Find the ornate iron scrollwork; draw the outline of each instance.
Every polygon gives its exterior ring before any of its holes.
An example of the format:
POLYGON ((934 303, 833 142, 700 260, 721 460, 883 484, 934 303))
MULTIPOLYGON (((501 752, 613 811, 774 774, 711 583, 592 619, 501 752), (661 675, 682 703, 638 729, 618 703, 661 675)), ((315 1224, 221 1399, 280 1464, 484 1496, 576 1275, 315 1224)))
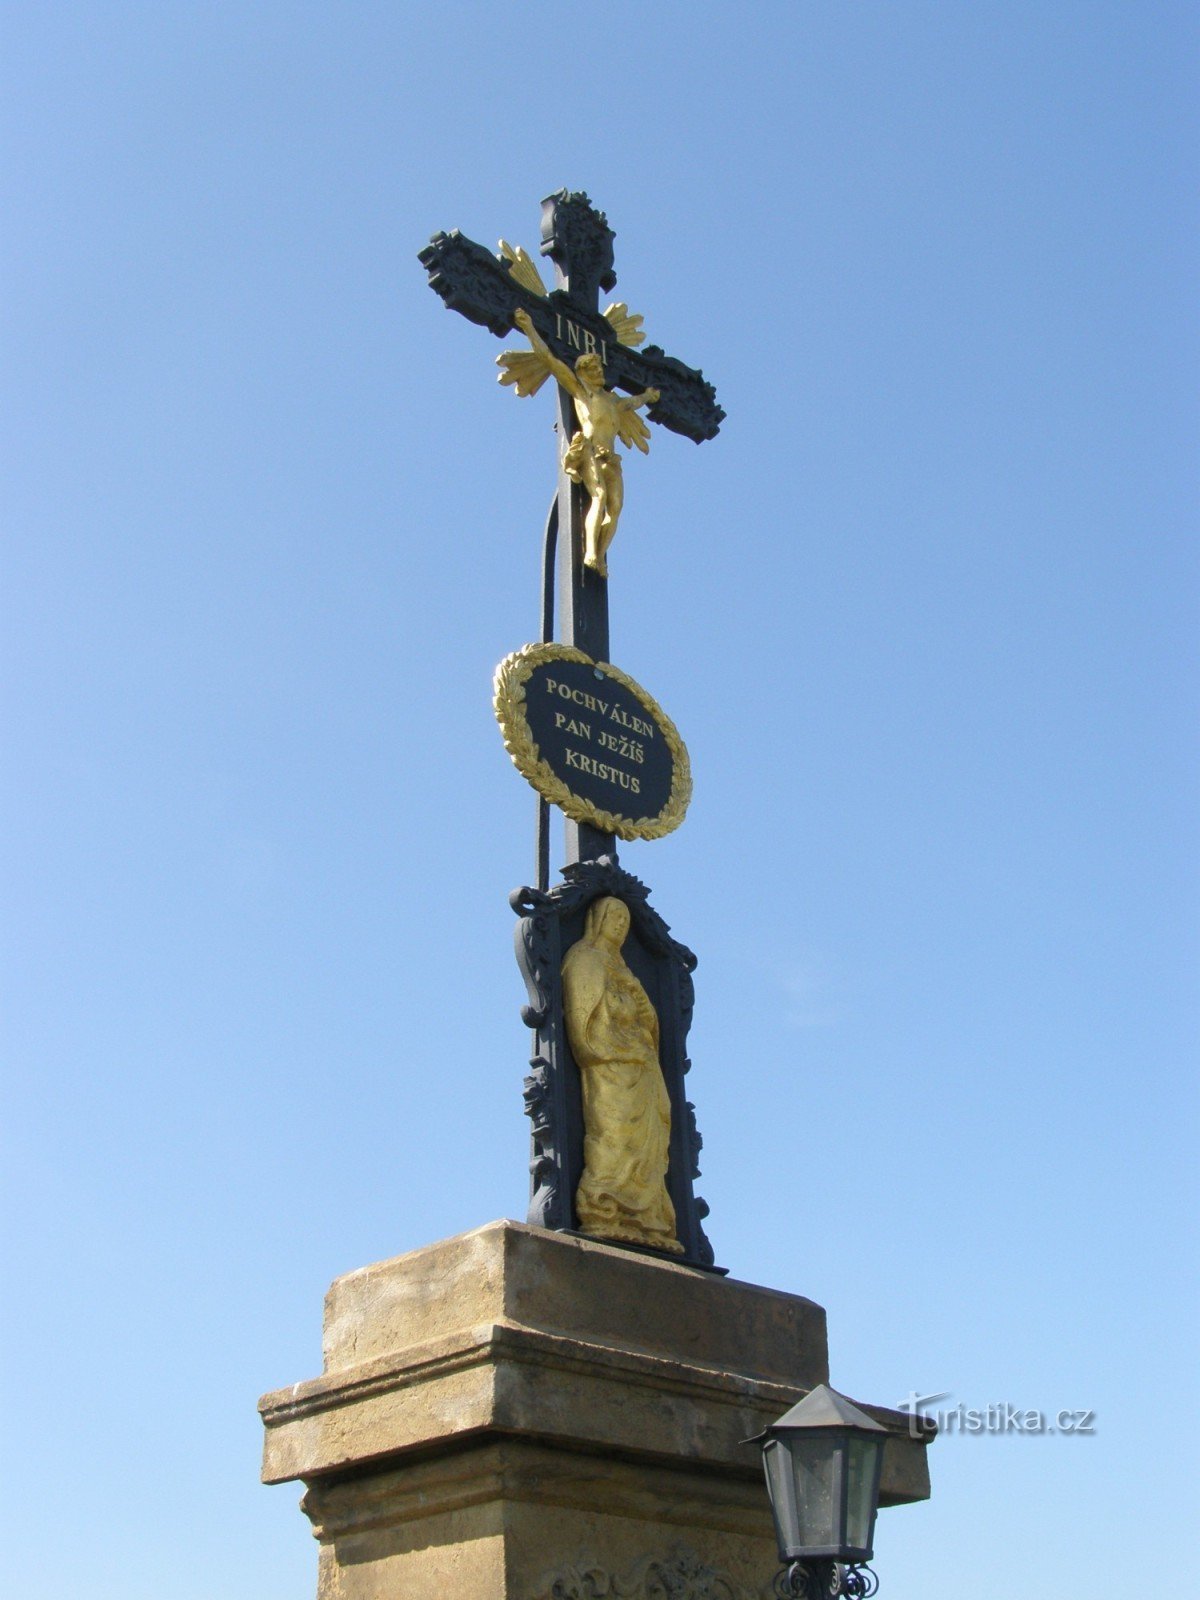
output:
POLYGON ((781 1600, 846 1600, 868 1600, 878 1592, 879 1582, 877 1575, 867 1565, 846 1565, 832 1561, 792 1561, 779 1570, 774 1581, 774 1593, 781 1600))
POLYGON ((545 892, 526 886, 510 895, 510 903, 519 920, 515 934, 515 952, 529 995, 520 1015, 535 1037, 523 1094, 531 1125, 531 1193, 528 1222, 563 1231, 575 1231, 574 1195, 582 1172, 582 1121, 578 1072, 570 1051, 563 1015, 561 968, 566 951, 579 935, 587 907, 596 898, 611 894, 627 904, 642 966, 641 976, 659 1013, 661 1064, 672 1106, 671 1154, 667 1182, 675 1211, 683 1262, 714 1270, 714 1253, 701 1224, 710 1209, 693 1189, 702 1141, 683 1084, 691 1064, 685 1047, 694 1003, 695 955, 671 936, 669 926, 650 904, 648 888, 607 856, 596 861, 575 863, 564 868, 564 882, 545 892))

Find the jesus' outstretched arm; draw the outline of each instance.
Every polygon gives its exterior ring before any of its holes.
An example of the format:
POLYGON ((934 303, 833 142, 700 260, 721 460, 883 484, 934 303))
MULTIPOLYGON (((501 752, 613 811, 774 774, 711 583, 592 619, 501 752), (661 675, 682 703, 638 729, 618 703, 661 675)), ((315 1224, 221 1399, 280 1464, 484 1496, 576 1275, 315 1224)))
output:
POLYGON ((637 410, 644 406, 651 405, 658 401, 661 393, 657 389, 651 388, 635 396, 623 397, 619 402, 624 409, 631 410, 637 410))
POLYGON ((545 363, 550 372, 563 387, 574 397, 580 397, 582 389, 572 369, 553 355, 537 331, 528 312, 522 308, 517 308, 513 318, 514 323, 528 339, 533 350, 545 363))

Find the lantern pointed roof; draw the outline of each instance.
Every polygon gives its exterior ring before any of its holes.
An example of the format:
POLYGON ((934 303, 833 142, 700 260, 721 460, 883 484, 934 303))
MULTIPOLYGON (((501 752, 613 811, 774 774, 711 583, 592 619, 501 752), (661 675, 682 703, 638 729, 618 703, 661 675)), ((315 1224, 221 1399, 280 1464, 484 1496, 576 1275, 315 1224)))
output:
POLYGON ((812 1389, 807 1395, 772 1425, 772 1429, 848 1427, 879 1432, 888 1431, 846 1397, 826 1384, 820 1384, 812 1389))

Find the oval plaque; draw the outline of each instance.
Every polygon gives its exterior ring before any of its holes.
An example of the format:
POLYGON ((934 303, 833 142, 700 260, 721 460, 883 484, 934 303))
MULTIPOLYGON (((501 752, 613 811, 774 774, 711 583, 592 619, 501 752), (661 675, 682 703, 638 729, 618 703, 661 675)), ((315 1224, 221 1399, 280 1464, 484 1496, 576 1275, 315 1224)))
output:
POLYGON ((688 754, 675 726, 652 697, 632 679, 609 663, 599 663, 571 645, 531 644, 505 658, 495 671, 494 706, 506 747, 519 771, 544 799, 560 807, 571 818, 626 839, 660 838, 681 824, 693 789, 688 754))

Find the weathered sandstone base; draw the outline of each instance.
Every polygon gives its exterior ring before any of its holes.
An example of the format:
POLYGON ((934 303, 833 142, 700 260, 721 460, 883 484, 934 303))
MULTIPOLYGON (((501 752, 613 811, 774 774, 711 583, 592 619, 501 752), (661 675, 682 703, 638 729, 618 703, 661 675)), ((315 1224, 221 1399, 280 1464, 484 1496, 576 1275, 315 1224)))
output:
MULTIPOLYGON (((590 1596, 695 1600, 748 1600, 769 1594, 777 1561, 758 1448, 742 1443, 829 1375, 824 1311, 810 1301, 585 1240, 510 1222, 499 1222, 337 1279, 326 1298, 323 1376, 264 1396, 264 1482, 304 1481, 303 1504, 321 1545, 318 1600, 586 1600, 590 1596)), ((885 1452, 882 1505, 921 1499, 929 1494, 924 1445, 908 1437, 908 1416, 866 1405, 893 1433, 885 1452)))

